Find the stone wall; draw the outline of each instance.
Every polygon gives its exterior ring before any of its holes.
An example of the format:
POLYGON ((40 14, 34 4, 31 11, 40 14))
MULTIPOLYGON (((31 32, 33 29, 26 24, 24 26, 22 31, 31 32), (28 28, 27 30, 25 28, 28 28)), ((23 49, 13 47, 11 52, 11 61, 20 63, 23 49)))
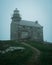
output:
POLYGON ((31 27, 31 26, 20 25, 20 24, 19 25, 17 23, 13 22, 11 23, 11 40, 18 40, 18 39, 30 39, 31 40, 43 41, 43 28, 40 27, 39 29, 38 27, 31 27), (22 37, 22 36, 24 36, 22 37), (25 37, 25 36, 27 36, 25 37), (23 37, 24 37, 24 38, 23 37))

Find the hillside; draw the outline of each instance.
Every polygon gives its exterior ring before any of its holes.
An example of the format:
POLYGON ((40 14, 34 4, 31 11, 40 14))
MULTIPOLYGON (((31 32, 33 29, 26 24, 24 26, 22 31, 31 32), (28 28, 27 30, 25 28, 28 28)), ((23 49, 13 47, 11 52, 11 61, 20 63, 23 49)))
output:
POLYGON ((0 65, 52 65, 52 61, 51 60, 52 60, 52 44, 45 44, 40 42, 35 42, 35 41, 26 41, 24 42, 22 41, 22 42, 19 42, 19 41, 0 41, 0 65), (7 47, 8 49, 12 47, 17 47, 18 49, 17 50, 16 49, 13 51, 13 50, 10 50, 11 51, 5 52, 4 54, 3 51, 6 51, 7 47), (19 46, 21 49, 18 48, 19 46), (24 48, 23 50, 22 48, 24 48), (21 47, 23 47, 21 48, 21 47))

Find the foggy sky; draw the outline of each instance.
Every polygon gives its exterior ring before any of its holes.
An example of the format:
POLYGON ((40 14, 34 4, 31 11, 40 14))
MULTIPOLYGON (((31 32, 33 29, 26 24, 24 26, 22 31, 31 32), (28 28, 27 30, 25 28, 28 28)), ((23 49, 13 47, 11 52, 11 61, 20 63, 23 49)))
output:
POLYGON ((50 42, 52 42, 52 0, 0 0, 0 40, 10 40, 10 27, 11 19, 14 9, 17 8, 20 12, 20 14, 23 20, 25 20, 34 21, 34 23, 37 19, 39 23, 43 26, 43 30, 44 40, 50 42))

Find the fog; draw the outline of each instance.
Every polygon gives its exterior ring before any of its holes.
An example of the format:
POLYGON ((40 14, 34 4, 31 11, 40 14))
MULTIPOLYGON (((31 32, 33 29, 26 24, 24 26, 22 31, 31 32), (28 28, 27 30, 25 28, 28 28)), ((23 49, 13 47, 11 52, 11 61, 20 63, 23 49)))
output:
POLYGON ((25 20, 34 21, 34 23, 37 19, 38 21, 43 27, 43 31, 44 41, 52 42, 52 0, 0 0, 0 40, 10 40, 10 27, 11 19, 14 9, 17 8, 20 12, 20 14, 23 20, 25 20))

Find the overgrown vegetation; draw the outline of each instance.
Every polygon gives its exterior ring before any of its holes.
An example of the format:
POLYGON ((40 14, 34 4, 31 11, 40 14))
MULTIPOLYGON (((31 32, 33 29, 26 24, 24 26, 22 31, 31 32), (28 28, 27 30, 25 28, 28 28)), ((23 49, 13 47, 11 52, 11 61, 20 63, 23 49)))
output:
POLYGON ((31 41, 27 41, 25 42, 36 48, 40 50, 41 51, 40 60, 40 64, 38 65, 52 65, 52 44, 47 44, 43 42, 31 41))
POLYGON ((11 51, 4 54, 1 54, 0 52, 0 65, 27 65, 28 63, 28 62, 32 56, 33 53, 31 48, 28 48, 28 47, 21 44, 21 42, 11 41, 0 41, 0 50, 2 50, 6 49, 10 46, 15 46, 20 47, 18 46, 26 48, 23 50, 16 50, 11 52, 11 51))
MULTIPOLYGON (((21 42, 13 41, 0 41, 0 50, 4 50, 11 46, 15 46, 19 47, 20 46, 26 48, 22 51, 20 50, 16 50, 11 52, 11 51, 4 54, 1 54, 0 52, 0 65, 29 65, 30 60, 31 61, 33 53, 37 54, 34 52, 32 52, 34 51, 30 48, 26 46, 21 44, 21 42)), ((52 44, 44 44, 44 42, 41 42, 29 41, 24 42, 27 43, 36 48, 40 50, 41 52, 40 59, 40 63, 37 65, 52 65, 52 44)), ((38 63, 38 62, 37 61, 37 63, 38 63)), ((31 65, 32 65, 32 64, 31 63, 31 65)), ((34 63, 34 65, 35 65, 35 64, 34 63)))

